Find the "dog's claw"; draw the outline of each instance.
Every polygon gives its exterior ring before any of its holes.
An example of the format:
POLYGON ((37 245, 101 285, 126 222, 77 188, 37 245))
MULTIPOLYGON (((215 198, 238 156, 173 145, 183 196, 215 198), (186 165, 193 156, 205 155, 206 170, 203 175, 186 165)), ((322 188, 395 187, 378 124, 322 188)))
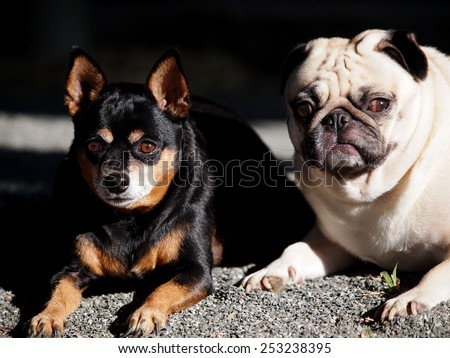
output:
MULTIPOLYGON (((126 332, 121 335, 120 336, 120 337, 125 338, 138 338, 146 336, 144 328, 135 329, 130 327, 126 332)), ((161 326, 159 323, 155 323, 154 329, 151 333, 153 332, 158 337, 161 330, 161 326)))
POLYGON ((59 338, 62 336, 62 332, 63 331, 58 328, 52 328, 51 332, 46 332, 43 324, 40 324, 35 327, 29 329, 28 332, 28 337, 31 338, 59 338))
POLYGON ((134 332, 133 338, 139 338, 144 336, 144 332, 143 328, 138 329, 135 333, 134 332))
POLYGON ((410 314, 415 316, 416 315, 420 312, 420 306, 416 301, 412 301, 411 303, 410 301, 410 307, 409 305, 410 310, 410 314))
POLYGON ((121 336, 121 337, 126 338, 130 337, 130 336, 132 332, 133 331, 131 327, 129 327, 121 336))
POLYGON ((378 308, 375 315, 381 322, 386 320, 389 321, 393 320, 395 317, 416 315, 425 311, 429 310, 431 305, 425 303, 418 298, 417 289, 413 289, 406 292, 385 302, 385 303, 378 308))
POLYGON ((261 280, 262 288, 269 291, 272 291, 272 286, 270 281, 268 277, 266 276, 261 280))
POLYGON ((52 337, 55 338, 60 338, 62 336, 62 332, 58 329, 54 329, 52 333, 52 337))
POLYGON ((129 333, 127 337, 130 338, 138 338, 143 337, 143 333, 142 329, 138 329, 140 330, 134 331, 134 330, 129 333))
POLYGON ((159 323, 155 323, 154 331, 155 335, 155 336, 159 336, 159 335, 161 328, 160 324, 159 323))

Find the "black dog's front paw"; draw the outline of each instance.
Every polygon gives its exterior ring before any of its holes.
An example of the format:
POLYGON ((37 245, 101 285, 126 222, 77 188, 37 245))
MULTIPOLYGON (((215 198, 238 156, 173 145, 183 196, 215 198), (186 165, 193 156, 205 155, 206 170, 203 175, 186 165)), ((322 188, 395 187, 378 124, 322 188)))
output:
POLYGON ((165 326, 167 319, 167 314, 157 310, 151 308, 141 307, 134 312, 128 319, 127 324, 127 328, 126 332, 121 337, 146 337, 155 332, 155 335, 159 335, 160 330, 165 326))
POLYGON ((43 312, 32 319, 29 325, 28 332, 28 336, 32 338, 51 337, 61 337, 62 333, 64 329, 64 321, 57 317, 43 312))

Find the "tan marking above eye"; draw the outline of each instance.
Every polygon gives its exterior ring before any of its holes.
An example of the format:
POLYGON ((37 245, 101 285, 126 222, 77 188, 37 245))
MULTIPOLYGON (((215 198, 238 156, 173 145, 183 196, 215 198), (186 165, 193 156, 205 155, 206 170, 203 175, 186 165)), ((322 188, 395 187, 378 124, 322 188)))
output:
POLYGON ((138 129, 131 132, 128 137, 129 142, 133 144, 134 143, 135 143, 144 136, 145 133, 141 130, 138 129))
POLYGON ((113 135, 111 131, 107 128, 103 128, 98 131, 97 132, 97 133, 105 142, 109 144, 112 143, 113 139, 113 135))

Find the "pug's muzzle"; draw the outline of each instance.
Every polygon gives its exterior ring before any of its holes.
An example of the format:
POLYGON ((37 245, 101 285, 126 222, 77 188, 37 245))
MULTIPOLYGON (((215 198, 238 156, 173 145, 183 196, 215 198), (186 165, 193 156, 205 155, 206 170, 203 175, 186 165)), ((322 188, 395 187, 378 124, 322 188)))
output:
POLYGON ((338 178, 354 177, 380 166, 385 160, 390 149, 385 143, 377 128, 363 119, 354 117, 350 112, 342 108, 335 108, 326 115, 310 131, 303 141, 303 156, 306 160, 306 164, 328 172, 338 178))

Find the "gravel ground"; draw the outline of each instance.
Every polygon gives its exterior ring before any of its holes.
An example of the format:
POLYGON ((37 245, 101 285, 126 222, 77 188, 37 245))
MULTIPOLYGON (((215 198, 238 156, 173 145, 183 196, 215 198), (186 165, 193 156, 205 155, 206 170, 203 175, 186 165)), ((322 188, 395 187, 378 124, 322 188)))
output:
MULTIPOLYGON (((236 285, 249 267, 235 267, 215 268, 213 272, 217 290, 201 302, 183 311, 173 314, 169 319, 165 328, 160 331, 159 337, 210 338, 325 338, 333 337, 356 338, 382 337, 437 338, 450 337, 450 328, 448 324, 450 316, 450 308, 448 303, 442 303, 429 312, 417 316, 397 318, 390 322, 380 323, 372 320, 373 311, 385 298, 385 287, 379 278, 379 271, 374 266, 364 266, 355 271, 306 282, 302 285, 294 285, 277 294, 264 291, 246 293, 236 285)), ((124 292, 111 294, 101 294, 84 298, 80 307, 69 317, 63 337, 115 337, 126 315, 127 305, 133 301, 133 292, 124 292)), ((10 331, 19 321, 20 310, 12 304, 14 293, 0 289, 0 335, 4 337, 10 336, 10 331)), ((400 274, 403 289, 409 287, 415 283, 420 276, 400 274)))
MULTIPOLYGON (((450 337, 450 303, 442 303, 429 312, 412 317, 397 318, 390 322, 379 323, 372 320, 374 309, 387 298, 386 289, 380 278, 380 269, 371 265, 363 265, 355 270, 292 286, 277 294, 263 291, 246 293, 236 285, 250 267, 218 267, 213 270, 216 291, 198 304, 171 316, 165 329, 161 330, 160 337, 214 337, 218 338, 239 337, 251 338, 304 337, 450 337)), ((9 218, 13 209, 21 214, 27 209, 24 200, 35 202, 49 197, 49 185, 56 162, 70 143, 72 132, 70 120, 64 117, 13 115, 0 113, 0 165, 3 169, 0 173, 0 214, 2 225, 16 230, 20 229, 9 218)), ((3 244, 0 250, 0 260, 4 265, 0 271, 0 337, 20 336, 20 330, 27 315, 26 304, 34 301, 34 296, 23 290, 38 286, 27 276, 23 276, 22 272, 34 264, 33 248, 23 251, 23 246, 13 238, 9 240, 2 239, 3 244)), ((98 293, 84 298, 81 305, 68 319, 64 337, 114 337, 120 332, 120 328, 130 311, 129 305, 133 300, 133 292, 122 291, 113 293, 98 293)), ((277 155, 282 158, 288 158, 291 148, 283 121, 262 122, 255 122, 256 129, 277 155)), ((401 280, 401 291, 416 285, 421 275, 398 273, 401 280)))

